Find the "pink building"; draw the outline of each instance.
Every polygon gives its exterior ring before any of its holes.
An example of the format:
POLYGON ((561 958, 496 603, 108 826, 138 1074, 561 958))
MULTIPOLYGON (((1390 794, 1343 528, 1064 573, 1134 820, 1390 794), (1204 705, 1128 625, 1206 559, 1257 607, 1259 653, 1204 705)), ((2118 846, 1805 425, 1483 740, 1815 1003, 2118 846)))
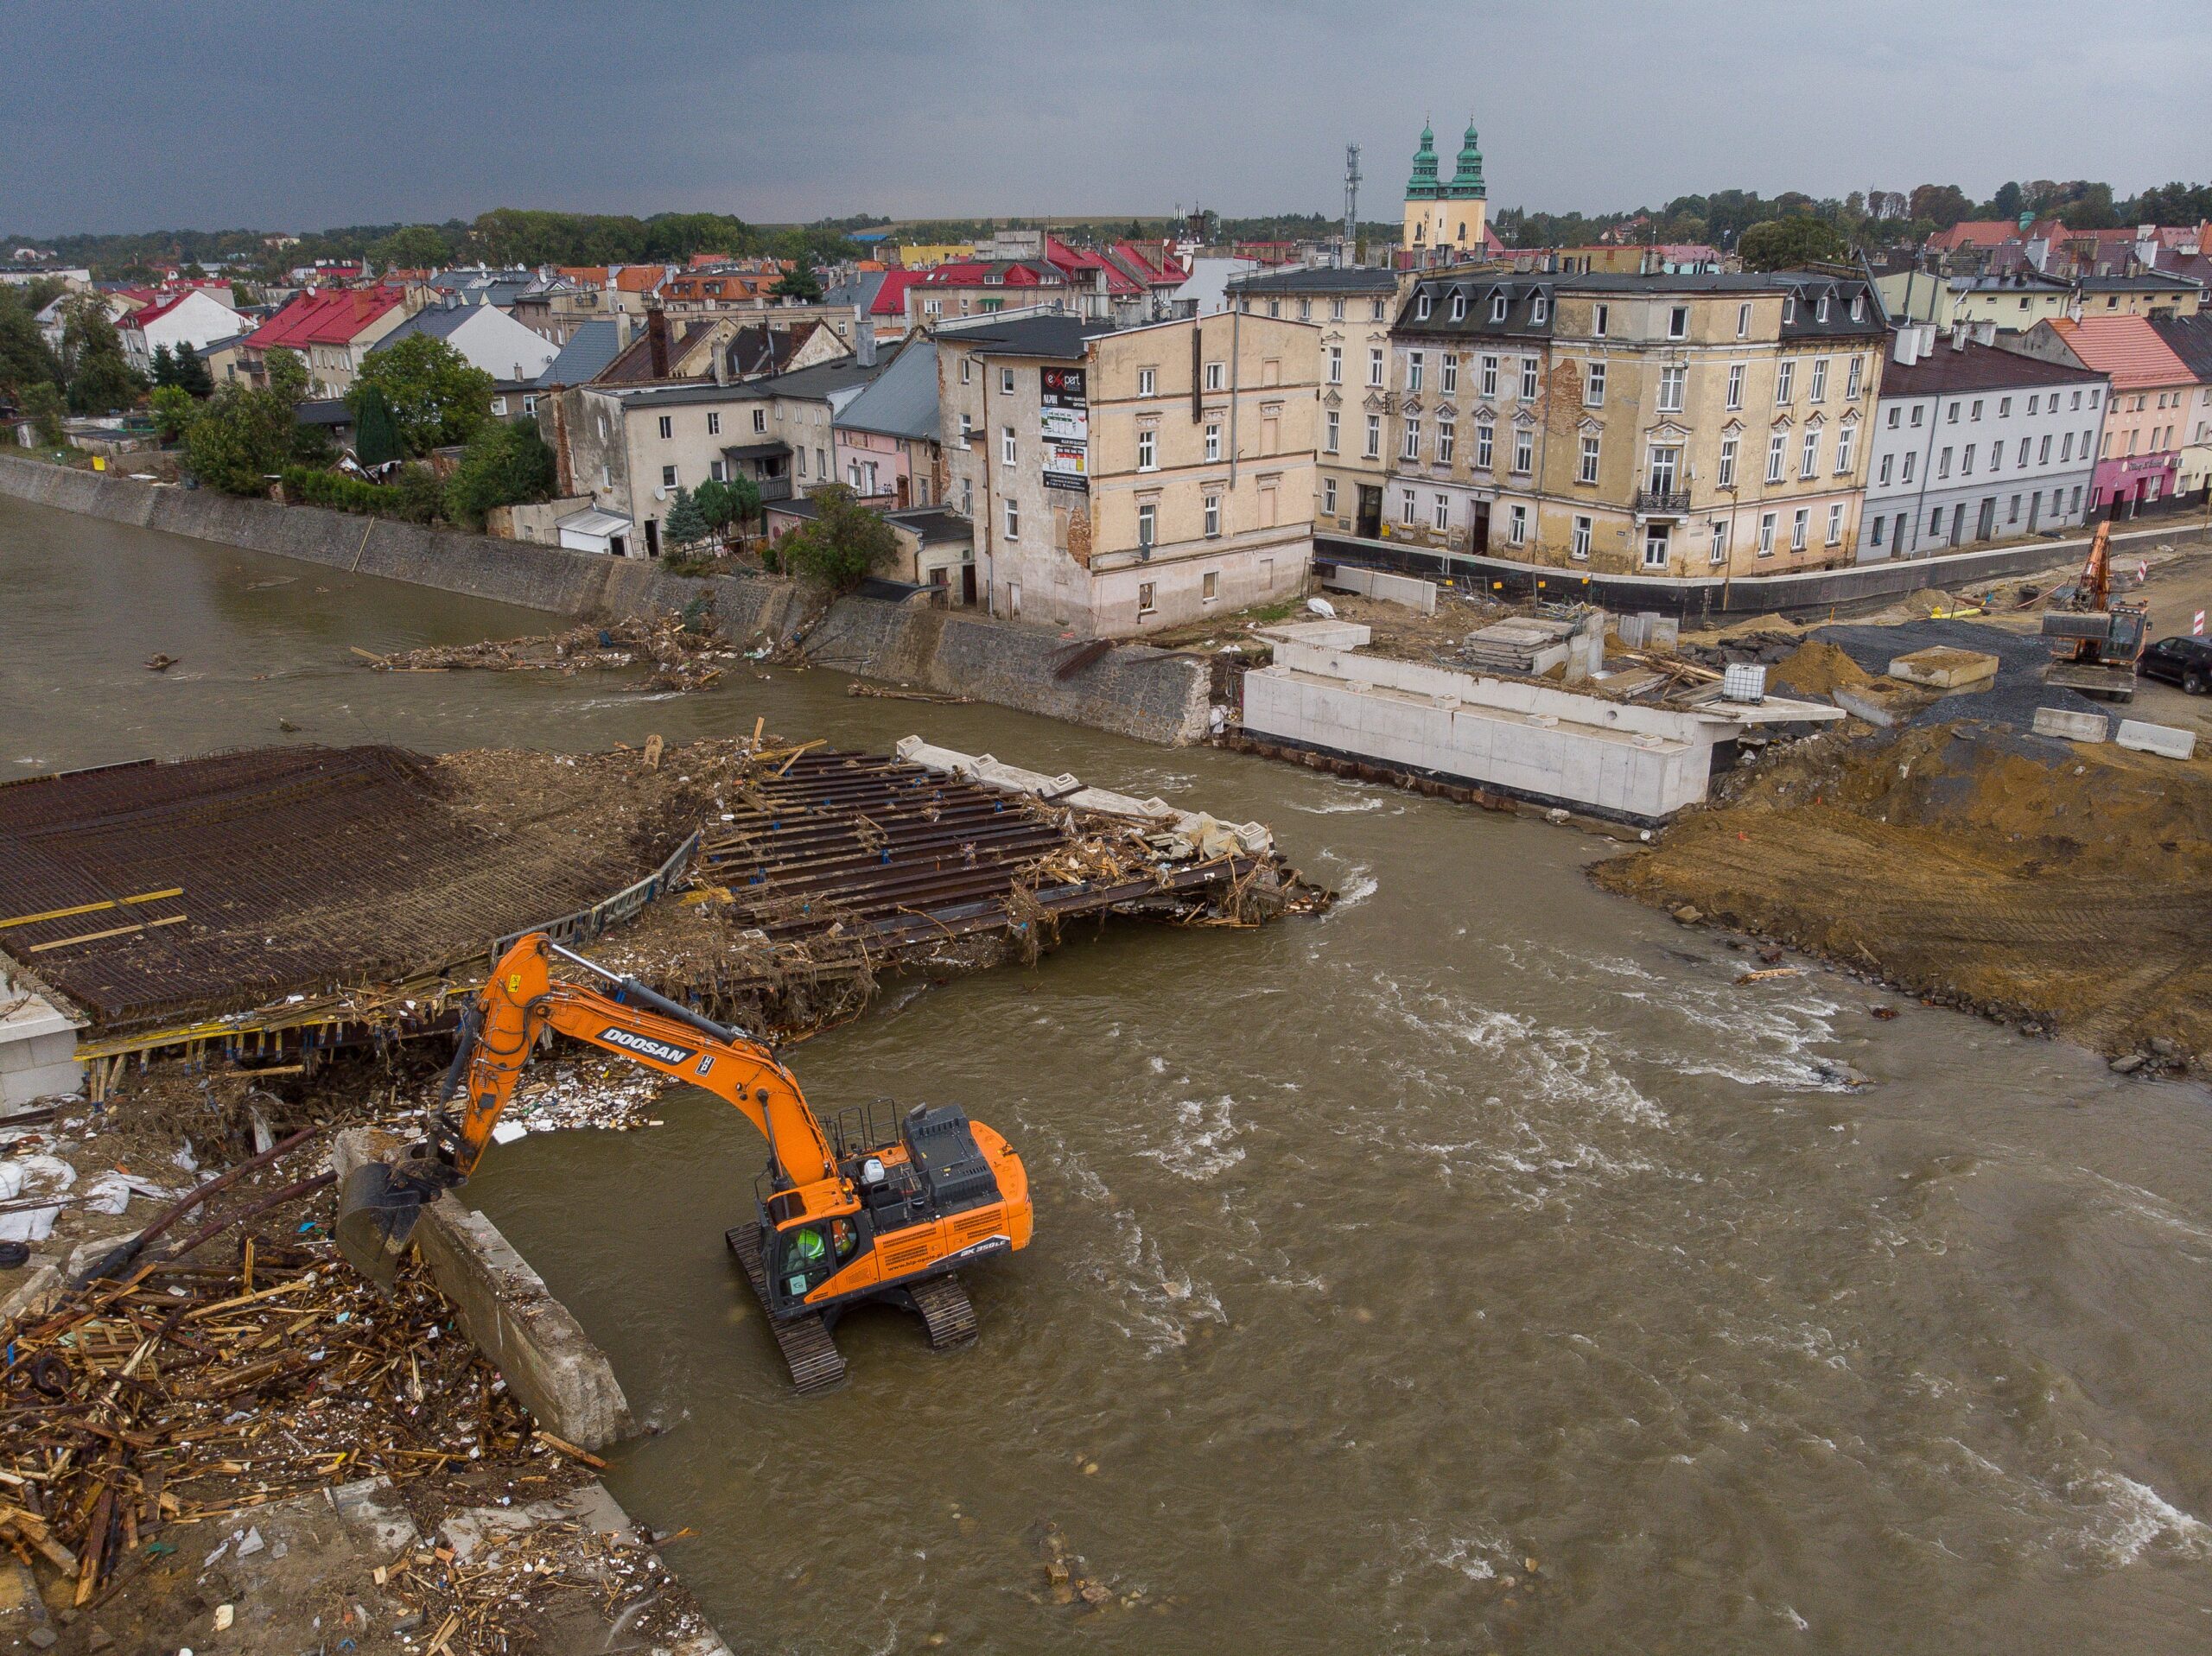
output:
POLYGON ((2176 492, 2180 448, 2189 441, 2188 417, 2197 378, 2145 317, 2117 315, 2044 321, 2027 336, 2028 342, 2044 333, 2082 365, 2107 374, 2112 385, 2093 486, 2092 505, 2125 510, 2164 499, 2176 492))

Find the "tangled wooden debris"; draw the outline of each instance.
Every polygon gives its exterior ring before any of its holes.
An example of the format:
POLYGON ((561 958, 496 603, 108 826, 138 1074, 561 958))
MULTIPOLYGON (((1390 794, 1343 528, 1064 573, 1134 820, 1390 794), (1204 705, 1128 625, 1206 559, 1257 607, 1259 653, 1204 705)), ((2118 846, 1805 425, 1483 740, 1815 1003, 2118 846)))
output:
POLYGON ((416 672, 457 670, 582 672, 649 666, 653 669, 634 687, 645 691, 689 691, 704 688, 721 679, 724 663, 741 658, 741 652, 716 645, 711 612, 695 615, 673 613, 654 618, 631 617, 606 625, 583 625, 556 634, 454 645, 429 646, 385 656, 355 646, 352 653, 374 670, 416 672))

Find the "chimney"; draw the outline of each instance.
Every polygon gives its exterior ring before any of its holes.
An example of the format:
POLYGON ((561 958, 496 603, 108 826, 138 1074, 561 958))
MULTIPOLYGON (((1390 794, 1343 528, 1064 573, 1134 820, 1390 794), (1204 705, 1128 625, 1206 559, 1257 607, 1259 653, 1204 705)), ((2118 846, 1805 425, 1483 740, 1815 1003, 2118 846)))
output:
POLYGON ((873 367, 876 358, 876 343, 872 320, 863 317, 858 323, 855 333, 855 352, 858 365, 863 367, 873 367))
POLYGON ((1974 324, 1973 337, 1975 342, 1985 346, 1993 346, 1997 332, 1997 326, 1993 321, 1985 320, 1974 324))
POLYGON ((655 382, 669 378, 670 364, 668 323, 664 308, 656 301, 648 303, 646 318, 651 377, 655 382))
POLYGON ((1955 323, 1950 329, 1950 346, 1955 352, 1963 352, 1967 340, 1968 329, 1965 323, 1955 323))
POLYGON ((1907 326, 1897 329, 1893 342, 1893 358, 1899 365, 1912 366, 1918 360, 1920 342, 1919 329, 1914 326, 1907 326))

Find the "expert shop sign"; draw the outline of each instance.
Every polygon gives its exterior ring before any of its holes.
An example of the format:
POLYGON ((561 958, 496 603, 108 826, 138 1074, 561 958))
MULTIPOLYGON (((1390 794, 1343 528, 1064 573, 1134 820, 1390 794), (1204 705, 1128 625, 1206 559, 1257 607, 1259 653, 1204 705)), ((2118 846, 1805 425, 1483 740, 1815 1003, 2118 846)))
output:
POLYGON ((1047 367, 1040 371, 1040 435, 1044 440, 1042 480, 1047 487, 1087 492, 1087 444, 1088 441, 1087 371, 1082 367, 1047 367))

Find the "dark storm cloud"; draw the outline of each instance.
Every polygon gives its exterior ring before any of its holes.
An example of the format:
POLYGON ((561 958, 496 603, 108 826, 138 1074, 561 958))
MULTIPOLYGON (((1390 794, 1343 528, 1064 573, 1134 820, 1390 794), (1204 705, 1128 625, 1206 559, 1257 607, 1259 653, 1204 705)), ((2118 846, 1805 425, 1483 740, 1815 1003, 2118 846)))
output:
POLYGON ((2167 0, 1799 3, 1795 0, 1490 0, 1348 5, 1290 0, 1128 0, 1102 9, 964 0, 658 4, 260 3, 220 0, 152 6, 12 0, 0 12, 12 91, 0 108, 0 228, 35 232, 233 225, 291 228, 465 216, 502 204, 614 212, 704 207, 773 221, 865 211, 901 215, 1157 213, 1196 200, 1229 213, 1339 209, 1344 143, 1364 146, 1366 216, 1393 217, 1421 118, 1433 116, 1447 156, 1471 112, 1479 125, 1494 203, 1599 210, 1727 186, 1830 194, 1948 181, 1985 195, 2005 177, 2104 177, 2122 192, 2206 171, 2193 93, 2212 69, 2212 7, 2167 0))

